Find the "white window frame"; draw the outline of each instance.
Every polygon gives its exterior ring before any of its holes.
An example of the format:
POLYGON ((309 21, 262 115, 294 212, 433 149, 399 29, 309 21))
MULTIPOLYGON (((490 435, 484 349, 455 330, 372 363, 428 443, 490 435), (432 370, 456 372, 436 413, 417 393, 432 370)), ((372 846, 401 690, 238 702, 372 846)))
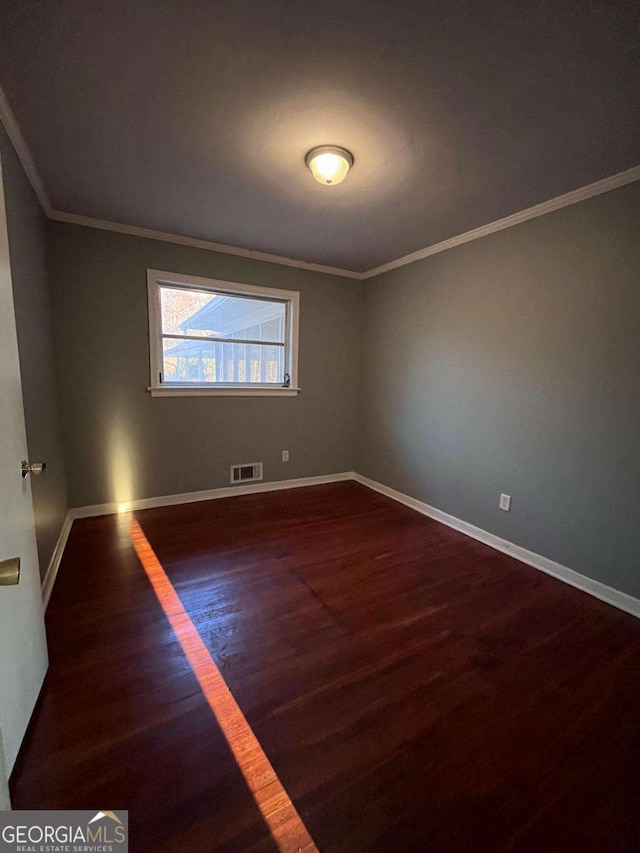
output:
POLYGON ((150 356, 150 384, 147 389, 153 397, 168 396, 295 396, 299 393, 298 378, 299 305, 300 297, 299 292, 178 274, 170 272, 147 269, 147 276, 150 356), (290 381, 288 387, 272 384, 250 383, 164 383, 163 368, 162 323, 160 297, 161 285, 194 290, 210 291, 231 295, 256 296, 286 303, 285 344, 285 373, 289 373, 290 381))

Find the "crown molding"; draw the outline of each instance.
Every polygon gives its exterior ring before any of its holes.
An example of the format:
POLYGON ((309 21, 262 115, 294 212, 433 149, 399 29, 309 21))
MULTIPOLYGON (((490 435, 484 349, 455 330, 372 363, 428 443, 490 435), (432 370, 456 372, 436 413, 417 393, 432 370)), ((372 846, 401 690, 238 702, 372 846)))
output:
POLYGON ((53 220, 132 236, 136 236, 225 254, 358 280, 365 280, 494 233, 640 180, 640 164, 621 172, 461 234, 406 255, 363 272, 359 272, 290 258, 201 239, 159 231, 52 209, 46 189, 4 92, 0 86, 0 118, 19 159, 47 217, 53 220))
POLYGON ((141 237, 235 256, 323 273, 360 280, 364 274, 359 272, 309 262, 214 242, 125 224, 56 210, 51 210, 46 213, 49 219, 66 223, 133 236, 141 237))
POLYGON ((47 211, 47 216, 53 220, 152 239, 294 267, 360 280, 371 279, 381 274, 489 235, 640 180, 640 164, 627 170, 564 194, 508 216, 399 258, 364 272, 359 272, 302 261, 185 236, 156 231, 144 228, 53 210, 47 211))
POLYGON ((0 85, 0 118, 10 140, 38 199, 45 213, 49 215, 51 208, 51 204, 43 182, 15 117, 3 90, 0 85))
POLYGON ((564 194, 508 216, 399 258, 369 270, 362 274, 361 278, 365 280, 389 271, 415 262, 433 255, 511 227, 631 183, 640 180, 640 164, 627 170, 564 194))
POLYGON ((17 121, 3 90, 0 85, 0 119, 46 216, 52 220, 165 242, 237 256, 249 259, 359 280, 363 278, 363 273, 247 249, 196 238, 157 231, 151 229, 54 210, 39 172, 17 121))

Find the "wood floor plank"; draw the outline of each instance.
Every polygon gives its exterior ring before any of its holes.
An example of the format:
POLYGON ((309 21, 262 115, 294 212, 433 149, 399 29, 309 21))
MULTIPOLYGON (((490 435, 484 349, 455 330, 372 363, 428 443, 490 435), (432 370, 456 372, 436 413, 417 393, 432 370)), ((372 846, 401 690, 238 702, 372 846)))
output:
MULTIPOLYGON (((629 853, 640 849, 640 621, 355 483, 347 482, 136 512, 136 518, 192 622, 320 851, 342 853, 358 851, 522 851, 629 853)), ((134 851, 274 851, 276 846, 134 551, 127 514, 75 521, 47 614, 51 664, 38 710, 11 781, 14 808, 128 808, 134 851)))

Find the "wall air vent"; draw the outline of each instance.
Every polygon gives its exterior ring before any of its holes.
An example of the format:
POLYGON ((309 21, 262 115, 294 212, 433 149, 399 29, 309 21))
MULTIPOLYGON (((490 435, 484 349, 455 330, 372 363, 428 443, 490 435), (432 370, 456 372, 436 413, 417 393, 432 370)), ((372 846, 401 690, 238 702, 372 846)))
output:
POLYGON ((231 466, 231 484, 235 484, 259 481, 263 479, 263 462, 254 463, 238 464, 231 466))

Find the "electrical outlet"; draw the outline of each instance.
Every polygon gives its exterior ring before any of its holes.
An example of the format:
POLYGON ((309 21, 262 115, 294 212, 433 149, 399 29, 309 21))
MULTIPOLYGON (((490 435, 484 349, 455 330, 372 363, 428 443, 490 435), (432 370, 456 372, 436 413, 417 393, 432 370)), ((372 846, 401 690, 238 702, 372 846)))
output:
POLYGON ((510 511, 512 496, 505 494, 500 494, 499 509, 509 512, 510 511))
POLYGON ((282 453, 282 462, 288 462, 289 460, 289 451, 287 450, 283 450, 282 453))

